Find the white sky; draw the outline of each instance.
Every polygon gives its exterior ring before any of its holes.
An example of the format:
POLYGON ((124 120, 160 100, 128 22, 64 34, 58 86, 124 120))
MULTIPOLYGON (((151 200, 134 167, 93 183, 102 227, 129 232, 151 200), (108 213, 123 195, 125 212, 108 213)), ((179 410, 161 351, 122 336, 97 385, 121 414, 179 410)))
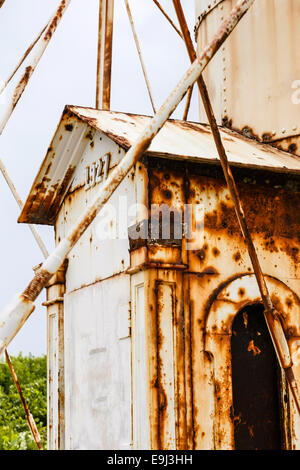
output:
MULTIPOLYGON (((65 15, 0 139, 0 154, 24 202, 61 117, 65 104, 95 107, 95 93, 98 13, 98 0, 73 0, 65 15)), ((183 42, 171 27, 151 0, 129 0, 136 25, 157 108, 161 105, 188 67, 189 63, 183 42)), ((14 294, 23 290, 33 276, 32 268, 42 261, 42 255, 27 226, 17 223, 19 209, 0 173, 0 211, 1 215, 0 248, 1 263, 0 310, 4 307, 14 294)), ((142 74, 123 0, 115 0, 115 13, 112 90, 111 108, 116 111, 146 114, 153 114, 142 74)), ((5 80, 14 68, 18 60, 58 6, 60 0, 7 0, 0 11, 0 80, 5 80)), ((43 293, 36 303, 36 310, 10 345, 9 352, 14 355, 21 351, 38 355, 46 352, 46 308, 39 306, 44 299, 43 293)), ((192 33, 194 25, 194 0, 181 0, 192 33)), ((53 229, 46 227, 37 227, 50 251, 53 247, 53 229)), ((194 90, 189 119, 198 121, 197 94, 194 90)), ((171 0, 160 0, 161 4, 175 21, 171 0)), ((182 118, 184 101, 172 117, 182 118)), ((0 99, 0 119, 5 99, 0 99)))

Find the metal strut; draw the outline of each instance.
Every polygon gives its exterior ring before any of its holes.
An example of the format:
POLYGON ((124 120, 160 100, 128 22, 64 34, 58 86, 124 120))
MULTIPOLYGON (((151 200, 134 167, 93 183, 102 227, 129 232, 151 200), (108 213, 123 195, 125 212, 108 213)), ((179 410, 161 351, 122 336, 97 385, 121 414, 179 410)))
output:
MULTIPOLYGON (((262 299, 265 311, 264 314, 266 321, 279 362, 284 371, 292 392, 299 415, 300 413, 300 399, 299 390, 295 378, 292 360, 288 344, 285 335, 281 316, 274 306, 271 299, 252 238, 249 230, 236 184, 230 167, 217 123, 213 111, 205 82, 201 74, 197 82, 201 96, 217 149, 228 188, 234 203, 235 210, 242 234, 246 244, 262 299)), ((173 0, 174 5, 190 59, 192 63, 197 56, 193 45, 180 0, 173 0)))
POLYGON ((114 0, 99 0, 99 19, 98 42, 97 69, 96 88, 96 108, 99 109, 110 110, 111 92, 112 55, 113 33, 114 0))

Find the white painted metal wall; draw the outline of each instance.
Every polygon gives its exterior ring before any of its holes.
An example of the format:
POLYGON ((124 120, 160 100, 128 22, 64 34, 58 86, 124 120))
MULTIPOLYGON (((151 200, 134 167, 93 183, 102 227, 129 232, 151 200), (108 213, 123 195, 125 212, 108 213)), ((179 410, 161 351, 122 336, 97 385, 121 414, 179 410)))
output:
MULTIPOLYGON (((295 138, 281 145, 286 150, 291 143, 298 143, 299 152, 299 141, 294 137, 300 134, 299 108, 300 104, 300 31, 298 24, 300 13, 300 2, 296 0, 259 0, 254 3, 247 15, 243 19, 214 58, 204 74, 216 116, 220 125, 224 119, 235 129, 242 130, 249 127, 248 132, 265 141, 277 141, 292 136, 295 138)), ((197 18, 204 12, 209 12, 197 30, 198 52, 209 41, 219 25, 236 2, 232 0, 195 0, 197 18)), ((200 104, 200 121, 205 122, 206 118, 202 104, 200 104)))
MULTIPOLYGON (((64 305, 65 363, 65 417, 66 423, 65 436, 67 449, 131 449, 131 405, 131 380, 130 275, 125 273, 130 264, 128 235, 123 239, 111 239, 103 240, 99 239, 98 224, 104 218, 102 213, 89 228, 70 254, 66 280, 66 292, 64 305)), ((74 222, 99 188, 100 183, 89 189, 85 188, 85 169, 100 157, 110 153, 110 170, 125 152, 103 134, 97 133, 93 138, 93 146, 87 145, 76 171, 72 185, 58 217, 56 227, 56 239, 62 238, 70 225, 74 222)), ((135 202, 136 192, 134 177, 131 172, 110 200, 110 204, 119 217, 125 203, 129 206, 135 202)), ((116 227, 112 219, 112 233, 116 227)))

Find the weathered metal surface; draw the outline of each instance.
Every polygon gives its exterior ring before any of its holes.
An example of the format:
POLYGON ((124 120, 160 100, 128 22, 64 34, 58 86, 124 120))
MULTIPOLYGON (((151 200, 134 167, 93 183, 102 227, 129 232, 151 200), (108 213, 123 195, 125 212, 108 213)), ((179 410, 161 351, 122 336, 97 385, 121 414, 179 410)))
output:
MULTIPOLYGON (((117 193, 112 195, 109 204, 111 211, 107 208, 99 214, 87 229, 81 240, 75 245, 69 257, 69 266, 66 277, 67 292, 75 290, 118 274, 125 271, 130 266, 129 243, 127 235, 127 211, 137 203, 135 192, 135 181, 134 174, 130 173, 119 186, 117 193), (100 226, 107 216, 107 220, 103 226, 106 236, 102 238, 100 226), (124 221, 125 233, 121 226, 124 221)), ((83 187, 79 188, 67 197, 58 216, 56 226, 56 239, 57 245, 77 220, 99 190, 99 186, 95 186, 87 191, 83 187)), ((78 173, 85 165, 78 167, 78 173)), ((135 170, 137 174, 141 176, 139 170, 135 170)))
POLYGON ((47 437, 48 443, 47 448, 53 450, 65 450, 65 393, 64 370, 64 304, 65 282, 65 274, 68 263, 64 263, 64 265, 50 281, 47 287, 47 300, 43 305, 47 307, 47 381, 48 379, 47 394, 48 399, 47 408, 47 429, 48 427, 47 437))
POLYGON ((190 107, 191 101, 193 90, 194 87, 190 87, 187 94, 186 103, 184 111, 182 120, 185 121, 187 120, 188 116, 189 109, 190 107))
POLYGON ((130 449, 131 443, 131 362, 130 329, 129 317, 130 313, 130 276, 123 274, 95 283, 85 288, 69 292, 65 296, 65 348, 66 410, 66 449, 130 449))
MULTIPOLYGON (((261 293, 266 312, 266 321, 273 337, 274 344, 282 365, 287 368, 292 366, 289 353, 280 322, 268 293, 255 248, 248 227, 233 175, 231 171, 226 153, 216 121, 212 108, 206 85, 202 76, 198 80, 199 91, 202 98, 208 121, 210 125, 224 174, 231 197, 234 203, 236 215, 245 241, 261 293)), ((180 0, 173 0, 174 5, 184 38, 189 56, 192 62, 196 56, 181 5, 180 0)), ((214 6, 210 3, 207 8, 210 11, 220 5, 221 2, 214 2, 214 6)), ((295 398, 298 404, 298 394, 295 398)), ((298 405, 300 410, 300 401, 298 405)))
MULTIPOLYGON (((145 316, 145 328, 146 336, 145 340, 146 356, 139 359, 145 361, 148 381, 147 388, 147 414, 150 421, 150 449, 187 449, 186 418, 186 398, 184 344, 182 317, 182 273, 171 269, 150 269, 144 272, 145 302, 141 314, 145 316)), ((138 401, 133 404, 134 408, 140 406, 138 401)))
POLYGON ((147 338, 145 292, 147 288, 144 272, 141 271, 131 276, 131 327, 132 335, 131 337, 132 363, 132 445, 133 449, 151 449, 150 436, 150 415, 148 406, 149 402, 149 390, 147 385, 149 381, 149 375, 147 359, 147 338))
POLYGON ((48 45, 56 29, 62 18, 62 17, 69 5, 71 0, 62 0, 57 10, 51 19, 46 29, 39 40, 36 45, 29 64, 24 66, 24 70, 22 71, 22 75, 11 97, 7 100, 0 123, 0 134, 1 134, 24 91, 35 69, 48 45))
MULTIPOLYGON (((231 324, 235 315, 248 303, 260 302, 260 294, 253 275, 247 276, 252 270, 235 215, 233 206, 221 174, 214 176, 212 168, 192 165, 172 164, 165 160, 152 159, 149 178, 151 190, 149 203, 159 204, 163 201, 170 205, 176 204, 179 209, 184 203, 205 204, 204 243, 196 250, 184 252, 184 242, 182 249, 182 260, 188 264, 184 271, 186 300, 184 310, 186 353, 186 386, 192 396, 191 424, 186 429, 190 444, 195 448, 234 448, 233 427, 231 416, 232 397, 231 374, 227 367, 231 360, 230 351, 231 324), (237 281, 228 292, 220 289, 232 279, 237 281), (214 319, 214 310, 220 315, 219 326, 214 319), (163 198, 168 189, 170 193, 168 199, 163 198)), ((262 172, 260 180, 258 173, 244 182, 244 174, 239 170, 236 175, 239 188, 259 256, 262 261, 263 272, 268 274, 267 281, 273 303, 285 318, 285 332, 290 331, 288 338, 291 351, 299 346, 297 340, 299 333, 299 291, 296 280, 300 277, 297 261, 299 249, 297 220, 290 226, 285 221, 294 217, 294 205, 297 194, 288 190, 273 188, 278 185, 267 178, 271 176, 262 172), (266 210, 261 213, 262 205, 266 210)), ((290 418, 284 423, 292 432, 293 449, 298 446, 299 433, 297 412, 293 407, 293 399, 289 397, 290 406, 293 411, 290 418)), ((293 361, 297 369, 296 374, 299 379, 299 363, 296 352, 292 352, 293 361)), ((164 278, 166 271, 162 268, 157 273, 157 280, 164 278)), ((171 266, 167 269, 174 272, 171 266)))
MULTIPOLYGON (((149 402, 151 409, 150 441, 152 448, 185 448, 188 442, 195 441, 194 415, 196 408, 194 403, 187 405, 185 400, 186 392, 184 349, 185 341, 183 309, 182 270, 163 270, 163 276, 159 278, 157 268, 148 272, 147 305, 152 314, 147 315, 148 346, 147 351, 150 370, 149 375, 150 379, 149 402), (167 355, 170 347, 174 352, 174 356, 169 361, 167 355), (173 344, 170 337, 173 331, 173 344), (173 314, 170 319, 170 308, 173 314)), ((88 229, 99 211, 115 189, 119 186, 132 166, 148 147, 151 141, 183 95, 200 74, 204 64, 195 63, 188 72, 177 89, 155 118, 150 123, 141 136, 103 184, 99 195, 93 198, 87 209, 66 232, 64 239, 58 243, 57 248, 41 267, 32 281, 24 292, 25 299, 34 300, 52 275, 56 271, 64 259, 70 252, 83 233, 88 229)), ((72 365, 77 364, 83 354, 75 347, 81 342, 74 336, 81 333, 82 337, 83 350, 86 351, 85 338, 99 330, 95 329, 96 319, 96 306, 103 305, 105 301, 114 302, 118 296, 108 296, 106 289, 102 290, 92 284, 83 289, 78 288, 66 295, 76 298, 73 304, 76 311, 69 318, 71 322, 65 329, 71 334, 70 343, 66 337, 65 343, 70 345, 71 358, 68 364, 68 371, 72 372, 72 365), (86 317, 82 316, 83 306, 86 311, 92 313, 90 326, 86 317), (88 306, 88 302, 95 302, 94 307, 88 306), (95 287, 95 292, 91 295, 90 289, 95 287), (79 328, 74 327, 77 318, 79 328), (101 292, 101 298, 96 298, 101 292)), ((86 426, 87 432, 82 434, 82 426, 76 426, 82 422, 90 409, 90 400, 87 413, 80 415, 82 410, 74 398, 79 399, 86 392, 84 386, 88 372, 85 359, 83 368, 78 368, 73 375, 74 381, 68 375, 66 383, 75 386, 67 393, 70 412, 66 420, 66 427, 70 439, 67 445, 71 448, 82 448, 87 444, 95 448, 91 443, 94 435, 99 436, 99 432, 94 433, 86 426), (82 392, 76 394, 77 389, 82 392)), ((232 18, 224 24, 212 45, 212 51, 206 50, 202 60, 206 62, 215 48, 219 47, 231 27, 235 25, 237 20, 251 3, 246 1, 237 4, 246 9, 239 12, 235 10, 232 18)), ((125 291, 129 296, 129 289, 118 285, 111 289, 123 296, 125 291)), ((130 277, 126 273, 100 283, 116 282, 119 277, 128 281, 130 277)), ((110 419, 112 410, 119 411, 112 400, 111 406, 104 407, 104 414, 109 411, 110 419)), ((116 353, 117 360, 113 364, 120 364, 119 357, 124 357, 128 367, 128 355, 116 353)), ((105 394, 95 398, 95 406, 106 401, 105 394)), ((108 331, 112 332, 116 316, 108 315, 108 323, 113 327, 108 331)), ((172 198, 172 192, 164 188, 164 196, 169 202, 172 198)), ((112 338, 111 344, 115 344, 115 334, 107 334, 107 341, 112 338)), ((178 197, 182 194, 186 194, 187 188, 178 189, 178 197)), ((106 433, 98 446, 105 445, 106 433)), ((108 385, 114 384, 114 378, 109 378, 108 385)), ((101 381, 101 377, 97 381, 97 392, 101 381)), ((116 312, 116 306, 112 305, 111 311, 116 312)), ((178 199, 178 208, 183 203, 178 199)), ((156 191, 150 196, 155 199, 156 191)), ((114 367, 110 367, 110 371, 114 372, 114 367)), ((67 312, 72 310, 66 306, 67 312)), ((116 389, 120 391, 119 383, 116 389)), ((96 370, 93 364, 92 371, 96 370)), ((193 382, 190 378, 188 384, 193 382)), ((211 274, 211 270, 206 271, 211 274)))
POLYGON ((201 7, 201 11, 200 15, 198 10, 198 16, 194 30, 195 35, 195 39, 197 42, 198 35, 198 31, 202 23, 206 17, 208 15, 225 0, 212 0, 214 1, 208 3, 207 0, 199 0, 198 5, 199 8, 199 1, 200 3, 201 7))
POLYGON ((139 58, 143 73, 146 85, 151 103, 152 108, 154 113, 156 113, 156 110, 154 102, 153 95, 152 91, 146 68, 142 54, 140 44, 138 38, 131 11, 128 0, 124 0, 127 12, 127 13, 131 27, 139 58))
MULTIPOLYGON (((223 284, 215 296, 211 296, 207 310, 206 321, 205 348, 210 353, 214 366, 214 380, 217 386, 215 402, 210 410, 214 409, 214 439, 212 445, 219 449, 228 448, 235 448, 234 439, 234 419, 232 397, 232 384, 234 387, 231 365, 231 347, 232 323, 236 315, 248 305, 259 303, 259 292, 253 275, 245 275, 223 284)), ((295 342, 299 345, 298 339, 299 329, 299 299, 286 283, 277 280, 273 277, 267 276, 268 287, 274 299, 289 305, 288 312, 285 317, 286 324, 288 330, 293 325, 295 337, 289 339, 290 344, 295 342)), ((292 415, 286 414, 284 421, 278 423, 281 427, 281 431, 286 437, 285 447, 289 448, 288 435, 292 436, 292 449, 298 448, 299 442, 299 433, 297 412, 293 409, 292 415)), ((293 401, 283 385, 280 390, 281 399, 292 409, 293 401)), ((252 354, 253 348, 251 343, 248 353, 252 354)), ((264 439, 260 443, 260 448, 264 448, 264 439)), ((297 374, 299 378, 299 367, 297 374)), ((281 309, 285 309, 282 304, 281 309)), ((294 355, 294 360, 298 357, 294 355)), ((278 390, 274 390, 275 395, 278 390)))
MULTIPOLYGON (((240 25, 217 55, 210 67, 204 75, 217 117, 218 124, 223 123, 261 141, 274 142, 287 137, 298 136, 297 143, 299 154, 299 136, 300 132, 299 113, 299 101, 294 98, 297 92, 296 86, 300 71, 300 55, 297 46, 300 40, 300 36, 297 19, 300 13, 300 3, 296 0, 284 2, 277 0, 272 1, 264 0, 255 4, 249 15, 240 25)), ((234 3, 234 0, 227 0, 222 2, 207 15, 198 30, 197 42, 199 50, 209 39, 234 3)), ((196 0, 196 15, 198 16, 215 3, 208 0, 196 0)), ((201 120, 206 118, 202 105, 200 110, 201 120)))
MULTIPOLYGON (((218 161, 217 154, 209 126, 191 122, 183 123, 177 120, 168 120, 150 145, 148 153, 156 153, 160 155, 173 156, 177 158, 184 158, 195 159, 214 163, 218 161)), ((236 165, 247 165, 251 167, 270 168, 291 172, 299 170, 298 160, 295 156, 290 157, 287 153, 279 151, 275 148, 253 141, 227 129, 220 128, 221 136, 231 164, 236 165)), ((105 133, 113 140, 126 149, 133 145, 139 134, 150 121, 151 117, 112 112, 100 112, 89 108, 69 107, 69 112, 75 114, 78 118, 92 127, 105 133)))
MULTIPOLYGON (((231 197, 234 203, 236 214, 244 240, 247 246, 248 252, 261 294, 265 310, 265 317, 278 359, 285 373, 293 394, 296 405, 300 415, 300 396, 298 386, 294 376, 293 365, 287 341, 283 329, 280 317, 273 304, 269 294, 260 263, 248 226, 244 213, 244 211, 226 153, 212 108, 206 85, 201 75, 198 80, 199 91, 202 98, 208 121, 210 125, 224 174, 231 197)), ((196 53, 193 47, 187 24, 185 19, 180 0, 173 0, 174 6, 191 62, 195 61, 196 53)), ((209 3, 209 9, 214 8, 220 4, 215 2, 214 7, 209 3)))
POLYGON ((20 329, 33 311, 35 307, 32 301, 22 294, 20 295, 16 295, 15 297, 7 306, 1 313, 0 332, 0 354, 2 354, 8 345, 15 336, 20 329))
POLYGON ((48 150, 48 153, 34 182, 33 187, 18 221, 27 223, 28 219, 24 219, 23 215, 24 211, 32 214, 31 218, 31 222, 43 223, 41 213, 45 214, 50 223, 53 223, 57 214, 58 207, 56 201, 62 202, 68 189, 74 173, 76 166, 79 162, 84 150, 91 142, 90 135, 86 125, 63 118, 53 139, 48 150))
POLYGON ((110 110, 111 90, 112 57, 113 37, 113 26, 114 4, 114 0, 99 0, 99 22, 98 45, 97 73, 96 94, 96 109, 110 110))
MULTIPOLYGON (((261 268, 260 262, 250 233, 244 211, 226 153, 217 124, 212 108, 206 85, 202 76, 198 80, 198 84, 208 121, 211 127, 224 175, 227 183, 231 198, 234 204, 236 214, 245 243, 246 243, 248 252, 261 294, 265 310, 265 317, 280 364, 286 371, 286 377, 290 385, 300 415, 300 394, 294 376, 293 365, 289 349, 284 333, 279 314, 273 304, 269 294, 261 268)), ((180 0, 173 0, 174 5, 191 61, 193 61, 196 56, 185 19, 181 5, 180 0)))
MULTIPOLYGON (((131 327, 133 412, 131 421, 129 406, 118 399, 114 409, 122 410, 114 417, 115 435, 132 422, 133 448, 172 449, 235 449, 232 393, 231 354, 232 323, 237 313, 247 305, 260 302, 260 295, 221 169, 217 167, 148 156, 125 179, 110 200, 115 206, 119 197, 127 195, 130 201, 159 205, 166 203, 177 211, 183 210, 185 204, 203 204, 205 212, 204 239, 197 249, 186 250, 186 239, 178 246, 171 246, 171 240, 148 241, 130 252, 132 273, 130 294, 126 271, 129 263, 125 256, 129 243, 119 248, 116 239, 107 247, 99 242, 91 225, 70 254, 67 275, 67 301, 64 308, 69 322, 64 326, 69 339, 64 342, 67 352, 66 379, 70 386, 66 395, 67 411, 66 428, 68 448, 99 448, 106 445, 106 436, 110 436, 111 420, 101 419, 102 429, 97 416, 106 416, 107 408, 105 398, 93 416, 90 405, 98 398, 99 385, 117 394, 111 370, 119 371, 120 364, 106 367, 99 361, 86 370, 89 346, 96 354, 106 340, 103 335, 108 331, 114 353, 114 361, 120 360, 117 343, 119 327, 127 331, 128 325, 115 326, 121 313, 115 298, 122 297, 121 304, 131 301, 133 309, 131 327), (80 429, 89 427, 94 433, 80 433, 80 429), (111 262, 112 255, 118 259, 116 264, 111 262), (97 252, 102 252, 103 258, 97 258, 97 252), (103 423, 109 422, 108 430, 103 423)), ((272 301, 282 315, 298 379, 300 375, 299 347, 300 329, 299 253, 300 249, 298 236, 300 221, 293 210, 299 198, 299 176, 238 168, 234 170, 249 225, 260 258, 272 301)), ((67 196, 57 220, 56 233, 57 244, 77 219, 82 209, 94 196, 97 186, 85 191, 84 186, 74 183, 74 191, 67 196)), ((291 449, 300 447, 299 418, 290 394, 281 388, 282 399, 287 395, 290 412, 284 419, 284 435, 291 434, 291 449)), ((130 341, 128 337, 128 351, 122 358, 122 366, 129 376, 118 379, 129 388, 130 341)), ((78 167, 78 172, 93 160, 92 152, 95 147, 90 147, 78 167)), ((130 440, 123 438, 123 447, 130 446, 130 440)), ((106 152, 109 139, 101 141, 106 152)), ((112 446, 120 446, 115 437, 112 446)), ((147 211, 137 221, 145 220, 147 211)))

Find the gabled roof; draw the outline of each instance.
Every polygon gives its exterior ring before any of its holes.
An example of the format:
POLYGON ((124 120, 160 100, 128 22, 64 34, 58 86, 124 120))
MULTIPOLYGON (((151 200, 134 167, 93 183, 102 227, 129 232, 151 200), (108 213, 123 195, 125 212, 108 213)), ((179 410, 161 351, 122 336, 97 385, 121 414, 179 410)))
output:
MULTIPOLYGON (((70 106, 66 106, 60 123, 33 185, 19 219, 22 223, 54 224, 59 209, 72 182, 74 172, 80 160, 86 141, 83 137, 92 129, 101 131, 125 150, 130 148, 152 117, 70 106)), ((219 164, 219 160, 211 131, 208 125, 176 120, 169 120, 153 140, 147 154, 169 158, 188 160, 203 163, 219 164)), ((277 149, 269 145, 256 142, 228 129, 221 128, 221 134, 229 161, 233 166, 267 170, 282 173, 300 174, 300 158, 296 156, 277 149)))

